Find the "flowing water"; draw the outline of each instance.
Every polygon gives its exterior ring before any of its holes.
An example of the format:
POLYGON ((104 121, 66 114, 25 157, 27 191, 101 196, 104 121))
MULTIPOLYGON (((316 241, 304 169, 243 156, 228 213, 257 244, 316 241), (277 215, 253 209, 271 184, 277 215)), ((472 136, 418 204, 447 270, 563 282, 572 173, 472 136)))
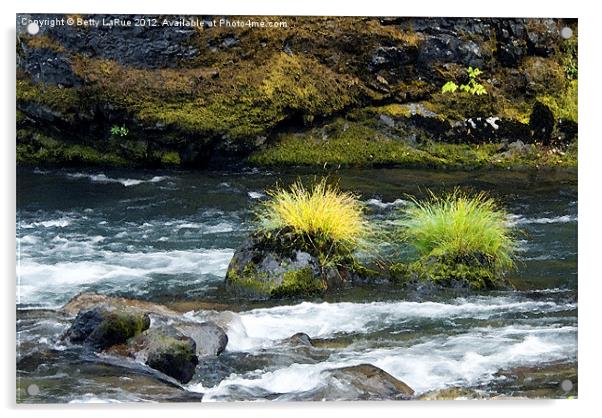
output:
POLYGON ((271 172, 178 172, 43 170, 20 169, 18 173, 17 226, 17 347, 19 359, 34 353, 36 367, 17 376, 22 385, 36 384, 40 391, 22 402, 75 402, 153 400, 199 400, 198 393, 204 393, 203 400, 316 399, 325 384, 323 371, 335 367, 371 362, 411 386, 418 394, 449 387, 481 387, 492 393, 506 393, 498 371, 521 366, 534 366, 554 363, 577 364, 577 178, 575 173, 546 172, 451 172, 395 169, 345 170, 334 173, 342 187, 359 193, 373 221, 386 226, 413 196, 423 197, 428 190, 439 192, 459 187, 489 191, 510 214, 508 221, 519 230, 519 267, 510 277, 517 290, 489 292, 466 295, 440 295, 430 300, 409 299, 399 289, 386 284, 358 287, 311 301, 250 302, 237 300, 222 287, 229 260, 252 226, 252 206, 266 197, 264 189, 302 177, 310 179, 314 175, 303 171, 271 172), (87 357, 76 348, 62 345, 58 338, 71 321, 56 310, 79 292, 92 292, 160 302, 181 310, 188 319, 201 321, 214 313, 199 308, 198 302, 239 313, 228 331, 229 343, 225 353, 216 359, 201 361, 194 378, 183 390, 160 382, 142 366, 134 372, 128 365, 87 357), (289 347, 281 340, 302 331, 318 342, 312 350, 289 347))

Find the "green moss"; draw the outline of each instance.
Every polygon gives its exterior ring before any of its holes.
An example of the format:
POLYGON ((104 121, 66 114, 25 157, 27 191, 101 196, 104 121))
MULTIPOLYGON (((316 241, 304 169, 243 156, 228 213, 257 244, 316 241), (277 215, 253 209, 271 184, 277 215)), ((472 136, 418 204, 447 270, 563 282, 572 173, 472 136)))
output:
POLYGON ((130 164, 125 158, 113 152, 103 152, 89 146, 64 142, 48 136, 27 130, 18 130, 17 135, 18 141, 16 149, 16 158, 18 164, 35 164, 42 165, 46 164, 53 165, 78 165, 82 164, 91 165, 116 166, 126 166, 130 164))
POLYGON ((338 119, 333 122, 320 128, 314 128, 302 133, 288 133, 279 135, 274 143, 263 150, 253 153, 249 159, 251 164, 270 167, 277 166, 315 166, 319 167, 338 166, 397 166, 408 167, 466 169, 491 168, 552 167, 575 167, 577 163, 576 146, 549 148, 530 144, 520 151, 512 152, 503 151, 501 144, 490 143, 482 144, 455 144, 427 141, 414 146, 377 129, 359 122, 338 119))
POLYGON ((160 158, 161 163, 165 165, 176 166, 180 165, 181 161, 179 153, 175 151, 169 151, 171 152, 166 152, 161 155, 161 160, 160 158))
POLYGON ((412 263, 408 265, 408 272, 409 276, 418 278, 419 280, 432 281, 443 287, 450 287, 454 281, 464 283, 466 286, 476 290, 485 289, 494 289, 505 286, 506 282, 502 275, 497 274, 490 266, 477 264, 468 264, 442 258, 429 257, 412 263))
POLYGON ((22 79, 17 80, 16 91, 17 102, 27 103, 31 102, 46 106, 55 112, 59 112, 66 121, 74 121, 81 110, 81 105, 78 88, 67 88, 51 85, 47 85, 42 83, 36 84, 28 80, 22 79))
POLYGON ((537 100, 548 106, 553 113, 556 120, 566 120, 578 123, 578 80, 574 79, 567 83, 567 88, 556 95, 552 95, 538 96, 537 100))
POLYGON ((135 315, 118 312, 111 312, 108 316, 99 326, 94 332, 98 332, 104 335, 108 334, 113 335, 125 342, 126 340, 139 334, 149 328, 150 322, 148 318, 142 315, 135 315))
POLYGON ((188 132, 209 135, 226 135, 231 138, 246 138, 264 133, 292 115, 298 115, 308 122, 319 116, 327 116, 353 103, 358 93, 355 89, 350 89, 356 81, 351 77, 334 72, 310 56, 275 53, 263 64, 246 62, 235 68, 226 66, 217 78, 212 76, 214 70, 201 68, 195 69, 183 69, 151 70, 127 68, 107 60, 77 58, 73 68, 79 76, 87 80, 99 99, 134 112, 140 121, 149 124, 162 123, 188 132))
POLYGON ((267 276, 260 276, 256 270, 256 266, 252 263, 248 263, 243 269, 242 274, 238 274, 235 272, 239 269, 229 268, 226 278, 229 287, 242 294, 247 295, 265 297, 269 296, 275 285, 272 281, 268 280, 267 276))
POLYGON ((315 129, 303 134, 286 134, 280 135, 275 145, 252 155, 249 160, 253 164, 264 166, 293 165, 321 166, 330 165, 356 166, 375 165, 391 165, 396 164, 410 166, 436 166, 440 163, 438 159, 399 140, 386 136, 374 129, 358 123, 338 119, 334 124, 328 125, 328 133, 315 129))
POLYGON ((56 40, 51 38, 46 35, 39 34, 34 36, 30 35, 21 36, 21 40, 26 43, 29 48, 38 49, 48 49, 57 52, 61 53, 66 51, 64 47, 56 40))
POLYGON ((308 267, 303 269, 295 271, 290 271, 285 273, 281 284, 271 290, 270 295, 276 298, 285 297, 306 296, 310 296, 322 294, 326 289, 326 285, 322 279, 315 276, 311 268, 308 267))

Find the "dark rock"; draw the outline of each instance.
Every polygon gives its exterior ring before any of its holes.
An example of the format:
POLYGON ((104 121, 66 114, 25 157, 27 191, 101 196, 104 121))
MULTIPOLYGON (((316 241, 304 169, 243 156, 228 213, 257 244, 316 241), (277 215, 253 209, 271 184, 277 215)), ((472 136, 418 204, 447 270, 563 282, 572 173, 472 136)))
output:
POLYGON ((571 120, 564 120, 562 119, 558 121, 556 128, 558 132, 558 141, 561 143, 569 143, 577 138, 578 132, 578 124, 571 120))
POLYGON ((82 311, 78 314, 70 328, 65 333, 64 338, 74 344, 81 344, 96 351, 101 351, 117 344, 121 344, 150 327, 150 317, 146 314, 129 313, 122 311, 111 311, 105 308, 99 307, 90 310, 82 311))
POLYGON ((196 345, 196 353, 198 357, 215 356, 220 355, 226 348, 228 341, 228 337, 225 331, 219 326, 213 322, 205 322, 200 324, 188 324, 177 326, 177 329, 185 335, 193 339, 196 345))
POLYGON ((150 367, 163 373, 183 383, 187 383, 192 379, 198 362, 198 358, 196 354, 196 344, 193 339, 182 334, 173 327, 161 327, 151 329, 133 339, 129 344, 130 355, 145 363, 150 367))
MULTIPOLYGON (((97 27, 58 26, 48 30, 48 35, 58 40, 60 44, 71 50, 75 50, 88 56, 114 60, 123 65, 147 68, 157 68, 174 67, 197 56, 200 49, 192 42, 199 36, 195 28, 182 26, 176 28, 162 25, 154 26, 149 25, 132 27, 108 26, 101 25, 97 27)), ((123 19, 125 16, 113 15, 93 15, 95 19, 108 21, 115 19, 123 19)), ((149 16, 139 15, 128 15, 127 19, 149 19, 149 16)), ((170 16, 170 19, 189 18, 186 16, 170 16)))
POLYGON ((95 308, 93 309, 80 311, 71 326, 66 332, 65 336, 71 343, 82 344, 86 339, 104 320, 107 313, 105 309, 95 308))
POLYGON ((369 68, 370 71, 375 72, 384 69, 397 69, 410 62, 412 58, 410 51, 401 47, 393 46, 383 46, 376 49, 372 56, 369 68))
POLYGON ((323 400, 381 400, 385 399, 402 400, 412 399, 414 394, 414 390, 404 383, 383 370, 370 364, 361 364, 359 365, 327 370, 322 373, 322 377, 327 383, 326 387, 321 389, 318 393, 314 395, 314 399, 320 398, 323 400))
POLYGON ((553 113, 548 106, 538 101, 534 104, 530 118, 529 125, 534 139, 541 141, 546 145, 550 143, 555 124, 555 119, 553 113))
POLYGON ((32 49, 24 47, 26 50, 25 58, 19 60, 22 67, 31 77, 34 82, 52 85, 60 85, 64 87, 80 87, 81 81, 74 73, 72 69, 70 60, 62 53, 46 48, 32 49))

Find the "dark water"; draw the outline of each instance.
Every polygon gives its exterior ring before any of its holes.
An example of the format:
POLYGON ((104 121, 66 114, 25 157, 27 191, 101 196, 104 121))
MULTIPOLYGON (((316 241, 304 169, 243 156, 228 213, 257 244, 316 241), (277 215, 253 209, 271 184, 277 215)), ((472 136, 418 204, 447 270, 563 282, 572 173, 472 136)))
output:
MULTIPOLYGON (((421 393, 447 387, 495 384, 497 370, 511 367, 577 361, 577 174, 552 172, 439 172, 392 169, 339 171, 330 175, 340 179, 341 187, 360 193, 374 222, 388 223, 411 196, 422 197, 429 190, 436 192, 459 187, 488 191, 501 202, 520 233, 519 268, 510 278, 519 290, 418 302, 406 301, 397 289, 384 285, 355 289, 321 300, 306 302, 284 301, 277 307, 238 302, 221 287, 230 258, 249 230, 252 206, 264 197, 265 188, 314 175, 302 172, 178 172, 31 170, 18 171, 17 243, 18 347, 20 357, 46 348, 54 354, 21 376, 24 385, 35 382, 42 390, 23 401, 162 400, 195 399, 195 392, 206 392, 205 399, 312 399, 323 384, 323 371, 331 367, 369 362, 386 370, 421 393), (83 358, 72 348, 58 345, 57 338, 70 321, 53 310, 83 291, 145 299, 165 303, 202 300, 223 303, 240 314, 228 330, 230 341, 226 354, 210 364, 201 364, 187 391, 160 384, 140 370, 131 374, 126 367, 83 358), (326 342, 321 348, 306 352, 283 346, 277 341, 300 331, 326 342)), ((211 313, 196 310, 185 315, 199 321, 211 313)))

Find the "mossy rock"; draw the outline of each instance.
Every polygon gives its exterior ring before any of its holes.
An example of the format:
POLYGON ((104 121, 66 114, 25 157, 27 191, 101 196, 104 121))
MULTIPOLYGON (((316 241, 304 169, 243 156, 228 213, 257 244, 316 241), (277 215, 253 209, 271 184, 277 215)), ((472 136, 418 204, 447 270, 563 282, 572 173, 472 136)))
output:
POLYGON ((196 350, 196 343, 192 338, 182 334, 174 328, 169 326, 162 326, 164 327, 155 328, 148 330, 130 341, 128 345, 128 350, 131 356, 143 361, 150 367, 163 373, 183 383, 188 383, 193 377, 198 361, 196 350))
POLYGON ((447 288, 454 289, 463 288, 475 290, 496 289, 502 289, 510 287, 509 283, 505 278, 504 272, 497 271, 492 264, 484 257, 478 254, 470 257, 465 257, 461 259, 442 256, 438 257, 430 256, 408 264, 393 264, 390 269, 391 273, 391 280, 397 283, 411 286, 420 282, 429 282, 443 289, 447 288))
MULTIPOLYGON (((294 247, 287 247, 264 238, 255 236, 248 239, 235 253, 230 263, 226 276, 226 284, 232 290, 241 295, 254 298, 310 297, 322 294, 326 291, 329 283, 317 257, 294 247)), ((335 286, 334 281, 330 286, 335 286)))
POLYGON ((72 343, 81 344, 96 351, 101 351, 118 344, 122 344, 131 338, 139 334, 150 327, 150 319, 148 315, 135 312, 131 312, 116 310, 109 310, 103 307, 98 307, 90 310, 83 310, 79 312, 70 328, 66 332, 64 337, 72 343))

